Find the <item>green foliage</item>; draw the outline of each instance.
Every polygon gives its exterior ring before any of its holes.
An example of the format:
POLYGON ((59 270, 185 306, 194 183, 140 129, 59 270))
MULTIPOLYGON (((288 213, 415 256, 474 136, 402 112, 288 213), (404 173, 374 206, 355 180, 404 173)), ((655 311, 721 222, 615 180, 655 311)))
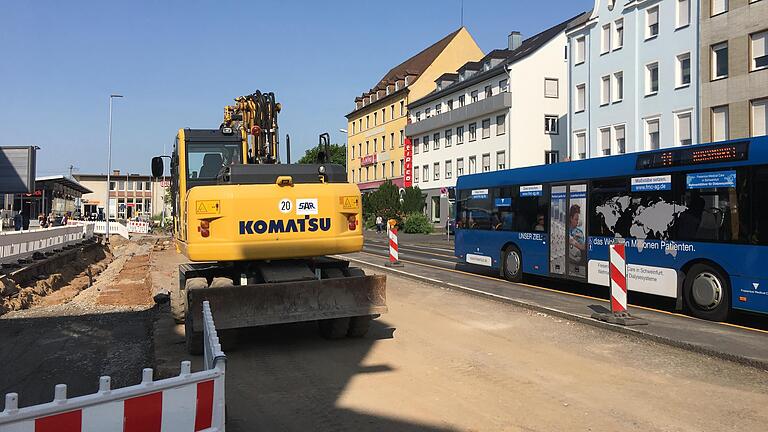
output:
POLYGON ((401 207, 403 214, 419 213, 423 211, 425 204, 425 198, 422 194, 421 189, 418 186, 414 187, 405 188, 405 192, 403 196, 403 201, 401 207))
POLYGON ((431 221, 421 212, 411 213, 407 214, 405 218, 402 226, 403 231, 407 233, 415 233, 428 234, 433 231, 433 225, 431 221))
MULTIPOLYGON (((338 164, 346 167, 346 146, 342 144, 330 144, 330 151, 331 155, 330 159, 331 163, 338 164)), ((304 155, 298 161, 299 164, 311 164, 316 163, 317 155, 319 148, 318 146, 314 146, 306 151, 304 155)))
POLYGON ((371 227, 375 226, 375 220, 376 216, 381 216, 385 221, 389 219, 394 219, 398 221, 398 226, 401 226, 405 215, 421 213, 425 205, 425 199, 418 187, 414 188, 405 188, 401 203, 400 189, 389 180, 387 180, 379 186, 377 190, 363 195, 363 209, 364 219, 366 227, 371 227))

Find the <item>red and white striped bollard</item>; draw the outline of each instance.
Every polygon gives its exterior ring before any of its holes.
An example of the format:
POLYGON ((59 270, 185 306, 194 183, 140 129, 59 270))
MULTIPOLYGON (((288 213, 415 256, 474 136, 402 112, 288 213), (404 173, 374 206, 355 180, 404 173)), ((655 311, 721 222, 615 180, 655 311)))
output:
POLYGON ((392 267, 402 267, 403 265, 399 260, 398 242, 397 233, 397 228, 388 224, 389 251, 389 260, 385 265, 392 267))

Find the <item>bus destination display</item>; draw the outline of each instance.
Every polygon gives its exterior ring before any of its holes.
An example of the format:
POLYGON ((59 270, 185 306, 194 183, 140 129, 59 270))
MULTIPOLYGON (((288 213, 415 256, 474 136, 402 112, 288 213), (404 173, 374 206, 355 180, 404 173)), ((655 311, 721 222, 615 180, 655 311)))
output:
POLYGON ((693 146, 688 148, 672 150, 650 154, 638 155, 636 169, 655 169, 660 168, 693 165, 722 162, 743 161, 748 159, 748 142, 737 142, 723 145, 693 146))

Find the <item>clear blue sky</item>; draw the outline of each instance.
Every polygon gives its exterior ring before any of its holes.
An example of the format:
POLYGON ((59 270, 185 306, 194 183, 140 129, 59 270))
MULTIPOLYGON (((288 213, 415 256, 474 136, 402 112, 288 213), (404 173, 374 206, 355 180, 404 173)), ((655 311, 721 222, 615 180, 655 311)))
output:
MULTIPOLYGON (((337 130, 346 126, 345 116, 354 106, 354 97, 373 86, 387 70, 459 27, 461 0, 429 1, 201 1, 68 1, 40 0, 32 2, 3 1, 0 10, 0 145, 38 145, 38 175, 66 174, 71 163, 82 173, 106 173, 108 94, 115 92, 126 96, 115 104, 113 138, 113 168, 148 174, 150 158, 170 146, 178 127, 217 128, 222 118, 222 108, 237 96, 258 90, 275 92, 284 109, 280 118, 281 134, 291 133, 294 159, 317 142, 317 134, 328 130, 336 143, 346 138, 337 130)), ((515 29, 529 36, 592 7, 593 0, 551 0, 535 2, 520 0, 465 0, 464 23, 484 52, 505 46, 508 33, 515 29)))

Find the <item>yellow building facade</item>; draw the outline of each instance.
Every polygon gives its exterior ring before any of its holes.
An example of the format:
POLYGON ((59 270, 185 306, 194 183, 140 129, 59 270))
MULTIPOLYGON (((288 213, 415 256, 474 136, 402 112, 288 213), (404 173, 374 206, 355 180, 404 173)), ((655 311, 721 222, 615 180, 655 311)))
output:
POLYGON ((410 100, 416 100, 435 90, 435 79, 447 72, 453 72, 467 62, 480 60, 484 54, 467 30, 462 27, 389 71, 374 87, 355 99, 355 110, 346 116, 348 122, 347 161, 349 181, 357 184, 362 191, 374 189, 386 180, 391 180, 400 187, 407 186, 404 177, 408 165, 405 160, 405 127, 408 119, 407 106, 410 100))

